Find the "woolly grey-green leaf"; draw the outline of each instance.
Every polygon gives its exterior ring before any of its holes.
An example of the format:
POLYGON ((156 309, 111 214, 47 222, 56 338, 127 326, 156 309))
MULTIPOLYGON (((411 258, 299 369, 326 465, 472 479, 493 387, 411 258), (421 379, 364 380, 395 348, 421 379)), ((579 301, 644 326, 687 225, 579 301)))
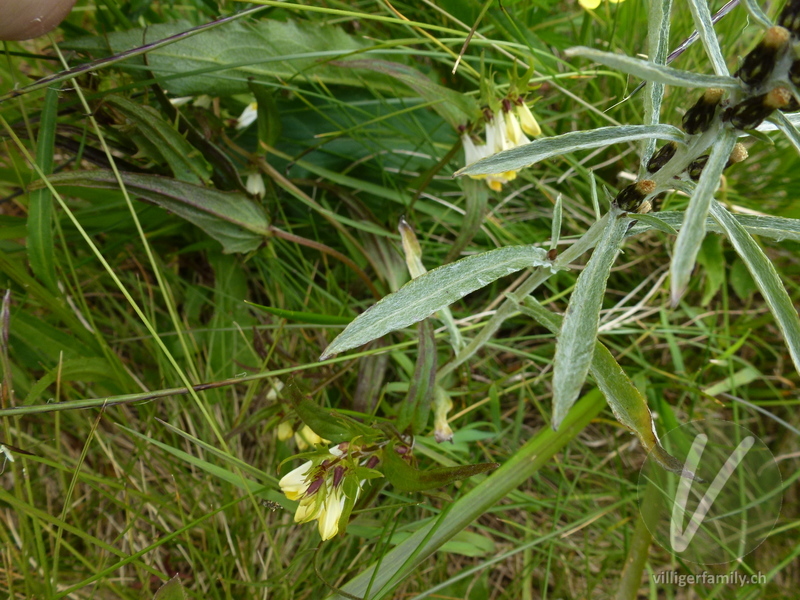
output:
POLYGON ((465 167, 456 172, 454 176, 493 174, 518 170, 545 159, 579 150, 592 149, 617 143, 653 138, 670 140, 684 143, 684 133, 673 126, 661 124, 659 125, 638 125, 603 127, 588 131, 577 131, 538 140, 490 156, 465 167))
POLYGON ((425 318, 458 300, 466 295, 491 283, 497 279, 525 268, 538 266, 551 267, 552 263, 547 258, 547 252, 541 248, 528 245, 505 247, 462 259, 453 263, 436 268, 410 281, 397 291, 385 297, 356 318, 325 350, 321 359, 363 345, 392 331, 404 328, 425 318))

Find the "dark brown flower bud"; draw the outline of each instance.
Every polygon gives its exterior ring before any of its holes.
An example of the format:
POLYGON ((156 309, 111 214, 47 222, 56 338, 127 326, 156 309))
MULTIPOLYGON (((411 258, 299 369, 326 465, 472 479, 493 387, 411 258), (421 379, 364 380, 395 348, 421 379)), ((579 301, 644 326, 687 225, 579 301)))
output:
POLYGON ((792 83, 796 86, 800 87, 800 59, 795 59, 791 65, 789 72, 789 78, 792 83))
POLYGON ((795 36, 800 37, 800 1, 796 0, 789 0, 780 14, 777 20, 778 25, 785 28, 795 36))
MULTIPOLYGON (((704 155, 691 162, 687 168, 687 172, 690 178, 694 181, 699 180, 700 176, 708 161, 710 155, 704 155)), ((725 170, 732 165, 743 161, 748 158, 748 151, 742 143, 736 143, 725 166, 725 170)))
POLYGON ((547 254, 547 256, 548 260, 553 261, 558 257, 558 250, 556 249, 550 249, 547 254))
POLYGON ((677 143, 673 141, 670 141, 659 149, 654 154, 647 164, 647 172, 654 173, 658 171, 670 161, 675 154, 677 147, 677 143))
POLYGON ((629 185, 621 190, 615 199, 614 204, 623 211, 630 212, 634 212, 639 208, 646 196, 655 191, 656 187, 656 183, 651 180, 641 180, 629 185))
POLYGON ((687 111, 683 118, 683 127, 686 132, 691 135, 705 132, 709 127, 714 117, 717 108, 722 98, 723 90, 718 88, 708 88, 701 98, 687 111))
POLYGON ((699 157, 690 163, 687 168, 687 172, 690 178, 694 181, 699 180, 703 170, 707 163, 710 155, 705 155, 699 157))
POLYGON ((345 471, 344 467, 340 466, 335 466, 334 471, 332 485, 335 488, 339 486, 343 478, 345 471))
POLYGON ((744 59, 741 66, 735 75, 748 85, 754 86, 762 84, 772 72, 778 59, 789 46, 790 32, 783 27, 773 26, 766 31, 762 40, 744 59))
POLYGON ((726 110, 723 116, 723 120, 728 121, 737 129, 754 129, 775 110, 788 106, 793 96, 787 88, 778 87, 765 94, 751 97, 726 110))
POLYGON ((311 483, 306 490, 304 496, 308 497, 316 493, 321 487, 324 481, 324 477, 319 477, 311 482, 311 483))

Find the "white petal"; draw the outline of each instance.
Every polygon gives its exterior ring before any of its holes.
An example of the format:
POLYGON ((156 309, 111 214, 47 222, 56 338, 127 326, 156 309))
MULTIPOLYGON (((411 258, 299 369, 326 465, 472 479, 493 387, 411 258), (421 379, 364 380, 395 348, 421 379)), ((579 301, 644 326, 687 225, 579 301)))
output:
POLYGON ((313 464, 310 460, 287 474, 279 481, 279 485, 283 493, 291 500, 298 500, 305 492, 309 485, 306 480, 306 476, 313 464))
POLYGON ((239 130, 244 129, 257 120, 257 102, 252 102, 246 106, 237 121, 236 129, 239 130))

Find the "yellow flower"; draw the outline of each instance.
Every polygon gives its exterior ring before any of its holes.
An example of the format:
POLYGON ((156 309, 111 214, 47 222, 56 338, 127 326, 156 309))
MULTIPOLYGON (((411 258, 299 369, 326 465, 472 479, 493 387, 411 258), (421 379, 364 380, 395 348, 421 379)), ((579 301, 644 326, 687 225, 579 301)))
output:
POLYGON ((527 105, 522 101, 516 108, 517 116, 520 122, 522 130, 527 134, 535 137, 541 135, 542 131, 537 121, 527 105))
POLYGON ((279 482, 280 490, 291 500, 299 500, 305 493, 310 485, 307 479, 307 474, 313 465, 312 461, 308 461, 301 465, 284 476, 279 482))
POLYGON ((317 517, 320 536, 323 541, 330 539, 337 535, 339 528, 339 523, 345 504, 346 499, 341 487, 331 489, 325 500, 323 508, 317 517))
MULTIPOLYGON (((588 10, 593 10, 597 8, 601 4, 601 0, 579 0, 579 4, 584 8, 588 10)), ((610 3, 615 4, 622 2, 624 0, 608 0, 610 3)))
POLYGON ((294 433, 293 427, 289 421, 283 421, 278 425, 277 430, 277 436, 280 441, 285 441, 292 437, 294 433))
POLYGON ((295 433, 295 440, 299 450, 303 451, 307 449, 311 446, 316 446, 325 443, 331 443, 327 440, 325 440, 315 433, 311 428, 306 425, 305 424, 299 432, 295 433))

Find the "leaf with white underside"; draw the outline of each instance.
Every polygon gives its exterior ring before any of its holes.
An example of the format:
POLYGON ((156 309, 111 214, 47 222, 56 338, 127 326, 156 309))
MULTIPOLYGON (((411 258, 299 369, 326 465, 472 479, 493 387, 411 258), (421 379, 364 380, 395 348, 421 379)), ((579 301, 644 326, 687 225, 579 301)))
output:
POLYGON ((528 245, 505 247, 462 259, 453 263, 436 268, 412 280, 395 292, 386 296, 359 316, 345 328, 324 351, 321 360, 336 354, 365 344, 390 332, 407 327, 429 316, 472 292, 488 285, 499 278, 528 267, 552 267, 552 262, 547 259, 547 252, 541 248, 528 245))
POLYGON ((781 112, 777 111, 769 118, 776 126, 787 138, 792 144, 799 153, 800 151, 800 133, 792 122, 781 112))
POLYGON ((498 153, 467 166, 456 172, 454 176, 492 174, 518 170, 545 159, 579 150, 592 149, 617 143, 628 142, 651 138, 663 139, 684 143, 684 133, 673 126, 661 124, 659 125, 635 125, 603 127, 588 131, 576 131, 552 137, 544 138, 498 153))
POLYGON ((601 239, 584 269, 578 278, 568 306, 556 344, 554 363, 553 386, 553 412, 552 427, 557 429, 578 397, 591 365, 599 323, 599 315, 608 277, 630 221, 619 209, 612 207, 609 221, 601 239))
POLYGON ((566 56, 579 56, 635 76, 648 81, 653 81, 671 86, 693 88, 707 88, 712 87, 728 89, 738 89, 742 83, 736 78, 725 76, 701 74, 682 70, 619 54, 611 53, 580 46, 572 48, 566 51, 566 56))
POLYGON ((716 74, 720 76, 728 75, 729 73, 717 38, 708 4, 708 0, 688 0, 688 2, 695 26, 707 55, 711 62, 716 74))
POLYGON ((730 130, 724 130, 713 147, 706 165, 695 188, 688 205, 682 227, 677 238, 670 267, 671 281, 671 301, 674 306, 686 290, 701 245, 706 233, 706 220, 710 204, 719 185, 721 176, 736 141, 735 133, 730 130))
POLYGON ((773 22, 769 19, 755 0, 744 0, 743 4, 747 11, 753 19, 766 28, 769 28, 773 26, 773 22))
POLYGON ((771 261, 752 237, 729 211, 716 201, 711 204, 710 213, 723 229, 738 254, 742 259, 767 303, 784 337, 796 369, 800 372, 800 320, 796 309, 771 261))
MULTIPOLYGON (((607 347, 599 341, 594 341, 595 349, 590 368, 591 374, 612 410, 616 419, 637 436, 646 452, 650 453, 661 466, 671 472, 683 473, 683 464, 667 452, 660 444, 654 429, 651 413, 644 397, 633 384, 607 347)), ((526 296, 519 307, 521 311, 535 319, 554 333, 558 332, 562 322, 562 318, 548 310, 531 296, 526 296)))
MULTIPOLYGON (((762 215, 737 215, 733 216, 745 229, 750 234, 779 241, 788 240, 800 241, 800 219, 795 219, 762 215)), ((659 220, 677 230, 681 228, 684 216, 682 211, 667 211, 657 213, 659 220)), ((637 235, 655 227, 650 223, 640 219, 628 233, 628 236, 637 235)), ((713 219, 709 218, 706 221, 706 229, 711 232, 718 233, 724 233, 723 229, 713 219)))

